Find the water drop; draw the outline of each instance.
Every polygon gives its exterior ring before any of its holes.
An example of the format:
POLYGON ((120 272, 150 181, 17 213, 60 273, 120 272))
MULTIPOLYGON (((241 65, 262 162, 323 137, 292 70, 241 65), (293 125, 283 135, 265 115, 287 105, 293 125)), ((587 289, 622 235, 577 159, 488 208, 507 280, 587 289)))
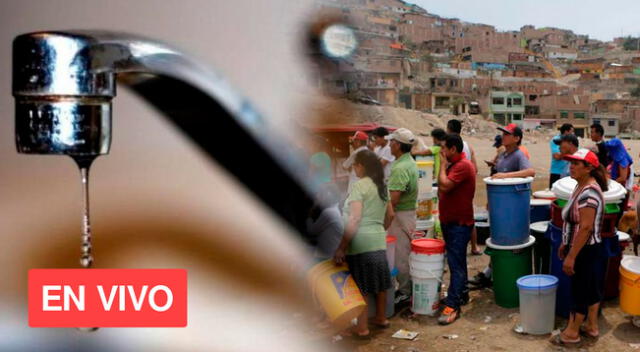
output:
POLYGON ((81 250, 80 265, 84 268, 88 268, 92 266, 94 259, 91 253, 92 251, 92 237, 90 221, 89 200, 89 169, 91 164, 95 158, 94 156, 85 157, 75 156, 71 156, 76 162, 79 168, 81 176, 81 181, 83 193, 83 208, 82 223, 81 246, 81 250))
POLYGON ((82 255, 82 257, 80 259, 80 265, 85 268, 90 268, 93 263, 93 257, 90 255, 82 255))
POLYGON ((29 82, 32 83, 36 83, 38 81, 38 77, 37 75, 33 75, 29 78, 29 82))

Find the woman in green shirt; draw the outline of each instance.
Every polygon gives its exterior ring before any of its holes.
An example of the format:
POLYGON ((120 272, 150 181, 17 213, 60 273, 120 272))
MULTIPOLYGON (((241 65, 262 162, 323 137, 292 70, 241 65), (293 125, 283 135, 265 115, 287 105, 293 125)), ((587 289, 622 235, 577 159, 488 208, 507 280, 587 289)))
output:
MULTIPOLYGON (((334 257, 335 262, 340 265, 346 262, 349 268, 350 272, 363 295, 372 294, 376 296, 376 315, 373 321, 377 326, 388 327, 389 323, 386 317, 386 290, 391 287, 391 278, 386 255, 386 229, 391 223, 393 216, 393 210, 389 201, 389 193, 384 183, 384 171, 375 153, 368 150, 362 150, 356 156, 353 167, 355 172, 359 179, 353 186, 344 204, 343 215, 345 223, 344 235, 334 257)), ((359 316, 355 332, 360 337, 370 336, 367 322, 367 309, 359 316)))

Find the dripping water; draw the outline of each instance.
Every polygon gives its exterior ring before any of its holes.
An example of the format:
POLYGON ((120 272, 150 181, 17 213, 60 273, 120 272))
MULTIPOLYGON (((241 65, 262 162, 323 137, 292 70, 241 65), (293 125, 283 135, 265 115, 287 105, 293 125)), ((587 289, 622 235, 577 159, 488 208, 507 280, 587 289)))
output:
MULTIPOLYGON (((90 167, 96 156, 72 156, 80 171, 83 197, 83 208, 82 225, 81 242, 80 265, 84 268, 89 268, 93 265, 92 246, 92 237, 90 221, 89 192, 89 173, 90 167)), ((77 330, 81 332, 93 332, 99 329, 96 327, 78 327, 77 330)))

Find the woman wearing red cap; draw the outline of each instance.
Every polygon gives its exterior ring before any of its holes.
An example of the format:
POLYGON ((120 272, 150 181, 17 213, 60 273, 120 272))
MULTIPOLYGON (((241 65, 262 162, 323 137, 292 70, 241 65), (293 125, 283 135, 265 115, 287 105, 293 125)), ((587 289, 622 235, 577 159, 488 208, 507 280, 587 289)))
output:
POLYGON ((605 170, 594 153, 586 149, 579 149, 576 153, 563 157, 570 162, 570 176, 577 181, 577 186, 563 211, 562 216, 564 220, 563 235, 563 243, 559 250, 558 254, 563 260, 563 270, 571 279, 571 290, 572 300, 568 325, 552 342, 559 344, 575 344, 580 342, 580 332, 590 337, 598 337, 599 331, 597 322, 599 305, 603 297, 604 279, 601 268, 604 264, 604 256, 600 235, 605 205, 603 192, 607 191, 607 175, 605 170))

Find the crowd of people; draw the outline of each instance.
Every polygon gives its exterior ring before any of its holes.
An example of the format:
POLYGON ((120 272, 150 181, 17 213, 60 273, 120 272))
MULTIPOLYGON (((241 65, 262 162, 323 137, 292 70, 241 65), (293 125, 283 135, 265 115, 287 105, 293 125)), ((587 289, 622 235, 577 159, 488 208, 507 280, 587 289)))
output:
MULTIPOLYGON (((471 254, 479 254, 474 227, 474 200, 478 167, 474 150, 460 135, 462 123, 455 119, 448 121, 446 131, 437 128, 430 132, 434 145, 427 147, 407 128, 399 128, 391 132, 382 126, 369 133, 358 131, 350 138, 351 155, 339 166, 350 173, 346 194, 341 194, 331 182, 323 182, 318 197, 318 205, 312 210, 306 227, 317 237, 316 255, 320 258, 332 258, 338 264, 346 263, 362 295, 372 295, 378 310, 371 323, 383 327, 390 325, 385 316, 386 291, 393 285, 386 255, 386 235, 392 233, 397 239, 395 254, 398 287, 395 298, 397 305, 409 301, 412 291, 409 264, 409 256, 416 227, 416 207, 418 196, 418 172, 415 157, 432 156, 434 161, 434 183, 437 187, 440 224, 450 278, 447 295, 442 301, 438 322, 443 325, 451 324, 461 316, 461 309, 469 300, 469 289, 490 286, 492 273, 490 265, 468 280, 467 265, 467 249, 471 243, 471 254)), ((580 341, 580 332, 598 336, 597 312, 603 297, 603 277, 594 274, 602 253, 601 229, 605 203, 603 193, 607 191, 609 178, 630 189, 633 184, 632 158, 618 138, 605 141, 603 127, 597 124, 591 125, 591 139, 596 144, 590 149, 580 148, 579 140, 570 124, 565 124, 551 140, 550 188, 561 178, 570 176, 579 184, 563 210, 563 244, 557 255, 564 260, 563 271, 571 277, 572 297, 571 317, 567 326, 556 338, 556 342, 565 344, 580 341)), ((500 133, 494 138, 495 158, 484 161, 490 169, 492 179, 534 177, 535 171, 531 164, 529 152, 522 144, 524 131, 514 123, 499 128, 500 133)), ((359 318, 353 334, 365 338, 369 333, 366 310, 359 318)), ((319 168, 326 168, 326 158, 313 155, 311 173, 317 173, 319 168)), ((324 170, 321 178, 326 181, 324 170)))

